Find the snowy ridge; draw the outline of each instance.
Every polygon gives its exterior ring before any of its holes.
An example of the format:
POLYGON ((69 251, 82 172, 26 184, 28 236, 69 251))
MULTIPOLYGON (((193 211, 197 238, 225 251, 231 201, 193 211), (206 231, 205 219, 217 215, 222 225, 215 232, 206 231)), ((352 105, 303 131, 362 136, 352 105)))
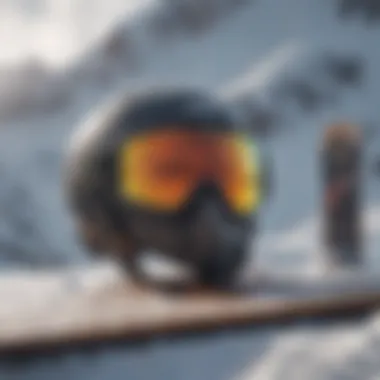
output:
MULTIPOLYGON (((76 7, 67 6, 64 2, 57 2, 56 8, 47 0, 42 0, 39 11, 46 18, 45 33, 58 33, 58 42, 46 41, 41 37, 42 31, 29 25, 35 33, 23 29, 20 24, 20 15, 14 17, 16 32, 21 33, 24 40, 16 47, 23 46, 23 51, 15 52, 12 48, 4 49, 4 57, 9 56, 8 60, 4 59, 4 68, 0 72, 0 119, 7 120, 11 117, 26 117, 44 112, 59 112, 69 104, 77 101, 75 94, 80 88, 97 85, 104 87, 115 86, 123 76, 132 76, 140 74, 151 58, 152 46, 155 53, 177 46, 185 40, 191 41, 201 37, 226 17, 235 9, 241 8, 244 4, 233 0, 211 1, 206 2, 198 0, 171 2, 167 0, 148 0, 124 2, 113 0, 106 9, 94 1, 89 5, 80 0, 76 7), (14 65, 14 57, 26 52, 30 46, 23 45, 26 38, 38 51, 31 51, 14 65), (42 11, 44 7, 50 8, 52 14, 44 15, 42 11), (84 20, 85 31, 78 30, 84 20), (59 43, 64 45, 62 51, 56 47, 59 43), (40 41, 33 43, 33 38, 40 37, 40 41), (61 14, 62 20, 55 19, 61 14), (73 35, 67 35, 69 29, 73 35), (75 39, 75 33, 80 33, 75 39), (77 26, 73 20, 77 20, 77 26)), ((3 11, 11 13, 15 11, 9 2, 3 11)), ((24 13, 21 18, 26 18, 24 13)))
POLYGON ((233 82, 219 90, 220 94, 230 102, 232 106, 242 113, 247 120, 253 131, 260 134, 283 128, 290 123, 294 123, 295 117, 332 107, 347 89, 356 88, 359 83, 365 79, 361 62, 357 58, 355 52, 337 52, 317 46, 309 46, 298 40, 293 40, 285 42, 260 62, 250 68, 233 82))

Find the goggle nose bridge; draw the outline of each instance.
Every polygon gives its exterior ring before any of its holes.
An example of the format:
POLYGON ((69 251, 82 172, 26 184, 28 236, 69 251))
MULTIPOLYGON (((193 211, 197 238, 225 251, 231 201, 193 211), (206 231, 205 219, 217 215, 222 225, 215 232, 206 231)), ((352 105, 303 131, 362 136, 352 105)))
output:
POLYGON ((201 201, 211 197, 218 199, 218 201, 223 203, 224 205, 228 206, 227 200, 219 183, 213 179, 206 178, 199 180, 199 181, 194 187, 191 192, 187 201, 187 205, 192 205, 193 207, 197 205, 201 201))

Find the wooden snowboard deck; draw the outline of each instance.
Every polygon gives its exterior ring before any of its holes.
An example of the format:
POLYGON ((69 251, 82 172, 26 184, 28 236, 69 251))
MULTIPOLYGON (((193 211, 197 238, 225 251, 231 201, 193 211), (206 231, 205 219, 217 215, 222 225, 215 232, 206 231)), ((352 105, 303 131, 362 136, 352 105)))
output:
POLYGON ((132 338, 146 338, 159 334, 195 331, 254 323, 279 322, 301 317, 312 317, 355 313, 380 306, 380 276, 356 273, 334 274, 321 278, 274 276, 260 279, 250 291, 235 295, 218 293, 166 294, 158 292, 138 290, 121 277, 113 267, 100 266, 91 268, 51 272, 18 272, 0 277, 0 295, 2 302, 0 306, 0 352, 16 352, 78 344, 83 344, 132 338))

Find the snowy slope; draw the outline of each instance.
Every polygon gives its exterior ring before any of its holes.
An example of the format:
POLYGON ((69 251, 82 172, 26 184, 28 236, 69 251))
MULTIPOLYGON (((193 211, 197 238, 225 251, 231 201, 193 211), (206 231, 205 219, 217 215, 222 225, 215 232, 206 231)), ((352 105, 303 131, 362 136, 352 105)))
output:
MULTIPOLYGON (((247 112, 250 119, 254 120, 263 115, 273 119, 271 128, 285 130, 302 129, 302 122, 310 123, 308 116, 313 116, 316 126, 320 126, 322 114, 335 109, 330 102, 349 101, 352 92, 358 94, 354 83, 342 83, 326 65, 331 56, 341 64, 356 58, 359 46, 348 46, 342 49, 339 41, 334 42, 330 37, 327 48, 321 41, 314 41, 319 34, 313 33, 319 24, 312 19, 307 24, 303 21, 290 23, 292 15, 288 8, 274 7, 275 2, 270 2, 264 7, 252 1, 239 8, 227 19, 221 19, 203 34, 187 35, 163 45, 154 44, 154 36, 146 24, 161 9, 155 1, 149 12, 142 12, 134 22, 124 29, 139 37, 139 50, 144 52, 144 63, 138 70, 127 65, 124 72, 118 72, 112 65, 112 73, 118 76, 99 83, 99 72, 103 72, 109 65, 103 64, 104 50, 100 42, 87 50, 88 54, 74 62, 63 71, 56 71, 43 79, 29 91, 25 91, 26 79, 19 80, 19 92, 23 98, 14 101, 13 122, 9 120, 2 123, 1 156, 7 163, 4 170, 12 173, 25 173, 21 176, 17 175, 17 186, 26 189, 27 208, 39 210, 40 215, 35 222, 28 224, 29 241, 35 239, 35 251, 47 252, 43 261, 20 246, 22 239, 15 239, 15 222, 9 223, 3 238, 7 246, 17 245, 11 256, 34 263, 64 261, 68 258, 76 260, 82 257, 69 231, 71 227, 62 199, 59 186, 59 165, 62 152, 69 133, 91 108, 122 87, 132 88, 163 83, 200 85, 217 90, 240 110, 247 112), (264 21, 268 11, 279 22, 273 27, 264 21), (311 100, 306 106, 300 101, 299 88, 303 95, 305 88, 311 100), (16 145, 19 149, 17 156, 14 151, 16 145), (252 109, 258 110, 251 116, 252 109), (262 34, 265 38, 255 38, 262 34), (313 38, 307 38, 309 32, 313 38), (226 49, 228 45, 228 60, 226 49)), ((290 166, 294 166, 302 152, 292 148, 293 159, 288 156, 289 163, 285 170, 278 170, 278 180, 282 182, 280 197, 273 208, 274 212, 270 226, 282 227, 313 211, 310 207, 315 188, 312 184, 313 175, 309 172, 310 181, 304 181, 311 186, 305 193, 304 205, 297 207, 292 206, 293 181, 285 179, 293 173, 290 166)), ((294 1, 294 6, 303 15, 323 13, 319 8, 301 1, 294 1)), ((286 153, 287 149, 272 147, 278 162, 285 162, 279 155, 286 153)), ((15 202, 13 192, 7 189, 3 203, 15 202)), ((3 87, 4 91, 14 90, 17 86, 7 83, 3 87)), ((28 77, 36 81, 37 76, 33 71, 28 77)), ((326 16, 333 15, 332 9, 326 8, 326 16)), ((3 99, 9 102, 10 97, 6 91, 3 99)), ((123 63, 123 54, 115 61, 123 63)), ((311 143, 316 140, 306 132, 311 143)), ((306 145, 302 142, 303 149, 308 152, 306 145)), ((302 163, 309 164, 306 158, 302 163)))
MULTIPOLYGON (((153 16, 166 8, 164 2, 146 2, 136 21, 130 22, 132 11, 126 1, 111 0, 101 9, 100 2, 78 2, 76 6, 68 7, 65 1, 35 1, 37 9, 29 10, 23 1, 1 1, 0 6, 15 15, 13 29, 21 32, 23 23, 30 22, 19 39, 25 42, 27 33, 31 39, 23 45, 14 44, 20 50, 4 53, 4 66, 15 61, 21 62, 12 77, 0 74, 0 101, 12 101, 4 107, 7 115, 0 126, 0 205, 3 217, 0 223, 0 256, 3 262, 36 265, 61 262, 79 263, 87 258, 76 242, 59 187, 59 168, 63 150, 70 132, 100 101, 124 87, 135 88, 166 83, 199 85, 216 90, 240 112, 244 112, 250 121, 274 132, 271 138, 263 141, 274 158, 276 178, 275 198, 263 211, 262 235, 254 248, 258 264, 265 268, 313 272, 318 270, 318 223, 319 201, 316 151, 322 127, 327 122, 341 118, 372 126, 379 126, 378 101, 380 97, 380 51, 378 47, 380 28, 376 23, 368 25, 363 14, 367 1, 361 1, 362 7, 348 18, 340 18, 336 1, 287 0, 245 1, 227 17, 222 17, 200 33, 176 32, 176 38, 157 41, 147 26, 153 16), (110 58, 106 31, 112 30, 123 40, 122 35, 134 36, 132 54, 128 44, 116 44, 118 53, 110 58), (43 65, 23 64, 20 59, 31 55, 30 46, 34 46, 43 65), (46 36, 51 32, 60 42, 54 50, 46 36), (355 75, 341 76, 342 68, 351 68, 355 75), (92 45, 97 24, 101 38, 92 45), (8 90, 18 88, 18 92, 11 97, 8 90), (127 19, 126 26, 120 27, 120 19, 127 19), (25 106, 29 111, 17 115, 25 106), (89 9, 95 17, 87 17, 89 9), (46 16, 42 25, 37 21, 46 16)), ((248 366, 238 379, 350 379, 373 380, 380 376, 379 356, 378 329, 379 319, 375 316, 363 327, 312 332, 303 330, 292 332, 275 340, 265 354, 248 366), (326 355, 334 348, 339 354, 326 355)), ((380 154, 380 132, 375 132, 368 145, 366 183, 367 232, 369 237, 367 255, 371 268, 380 271, 380 260, 378 255, 380 220, 380 181, 373 176, 371 166, 374 156, 380 154)))

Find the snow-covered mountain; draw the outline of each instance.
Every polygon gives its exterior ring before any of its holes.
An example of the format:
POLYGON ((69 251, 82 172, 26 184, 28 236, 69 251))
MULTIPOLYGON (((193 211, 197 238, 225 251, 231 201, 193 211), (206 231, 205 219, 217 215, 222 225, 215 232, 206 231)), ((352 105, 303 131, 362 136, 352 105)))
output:
MULTIPOLYGON (((367 255, 371 268, 380 269, 378 250, 380 222, 380 179, 374 175, 373 162, 380 153, 380 137, 378 103, 380 92, 379 8, 376 1, 286 0, 245 1, 221 0, 192 0, 175 2, 164 0, 130 2, 117 0, 97 1, 36 0, 32 1, 1 0, 0 26, 7 25, 6 33, 0 33, 3 49, 0 60, 0 206, 2 217, 0 223, 0 260, 8 269, 12 265, 44 265, 62 263, 79 263, 87 260, 85 253, 76 242, 60 188, 60 163, 70 132, 101 102, 124 88, 136 89, 151 85, 194 85, 214 90, 247 118, 247 122, 273 156, 275 167, 275 197, 263 211, 262 233, 255 247, 257 263, 266 268, 314 272, 318 266, 318 236, 319 192, 317 151, 322 129, 326 123, 341 119, 356 122, 369 130, 366 153, 365 194, 368 242, 367 255)), ((370 358, 377 346, 373 343, 378 319, 361 328, 316 332, 300 330, 272 342, 272 346, 241 375, 243 379, 288 379, 307 378, 372 380, 380 376, 380 366, 370 358), (331 344, 333 338, 340 355, 322 355, 331 344), (370 371, 359 371, 356 363, 365 360, 373 364, 370 371), (307 352, 307 360, 299 360, 300 352, 307 352)))

